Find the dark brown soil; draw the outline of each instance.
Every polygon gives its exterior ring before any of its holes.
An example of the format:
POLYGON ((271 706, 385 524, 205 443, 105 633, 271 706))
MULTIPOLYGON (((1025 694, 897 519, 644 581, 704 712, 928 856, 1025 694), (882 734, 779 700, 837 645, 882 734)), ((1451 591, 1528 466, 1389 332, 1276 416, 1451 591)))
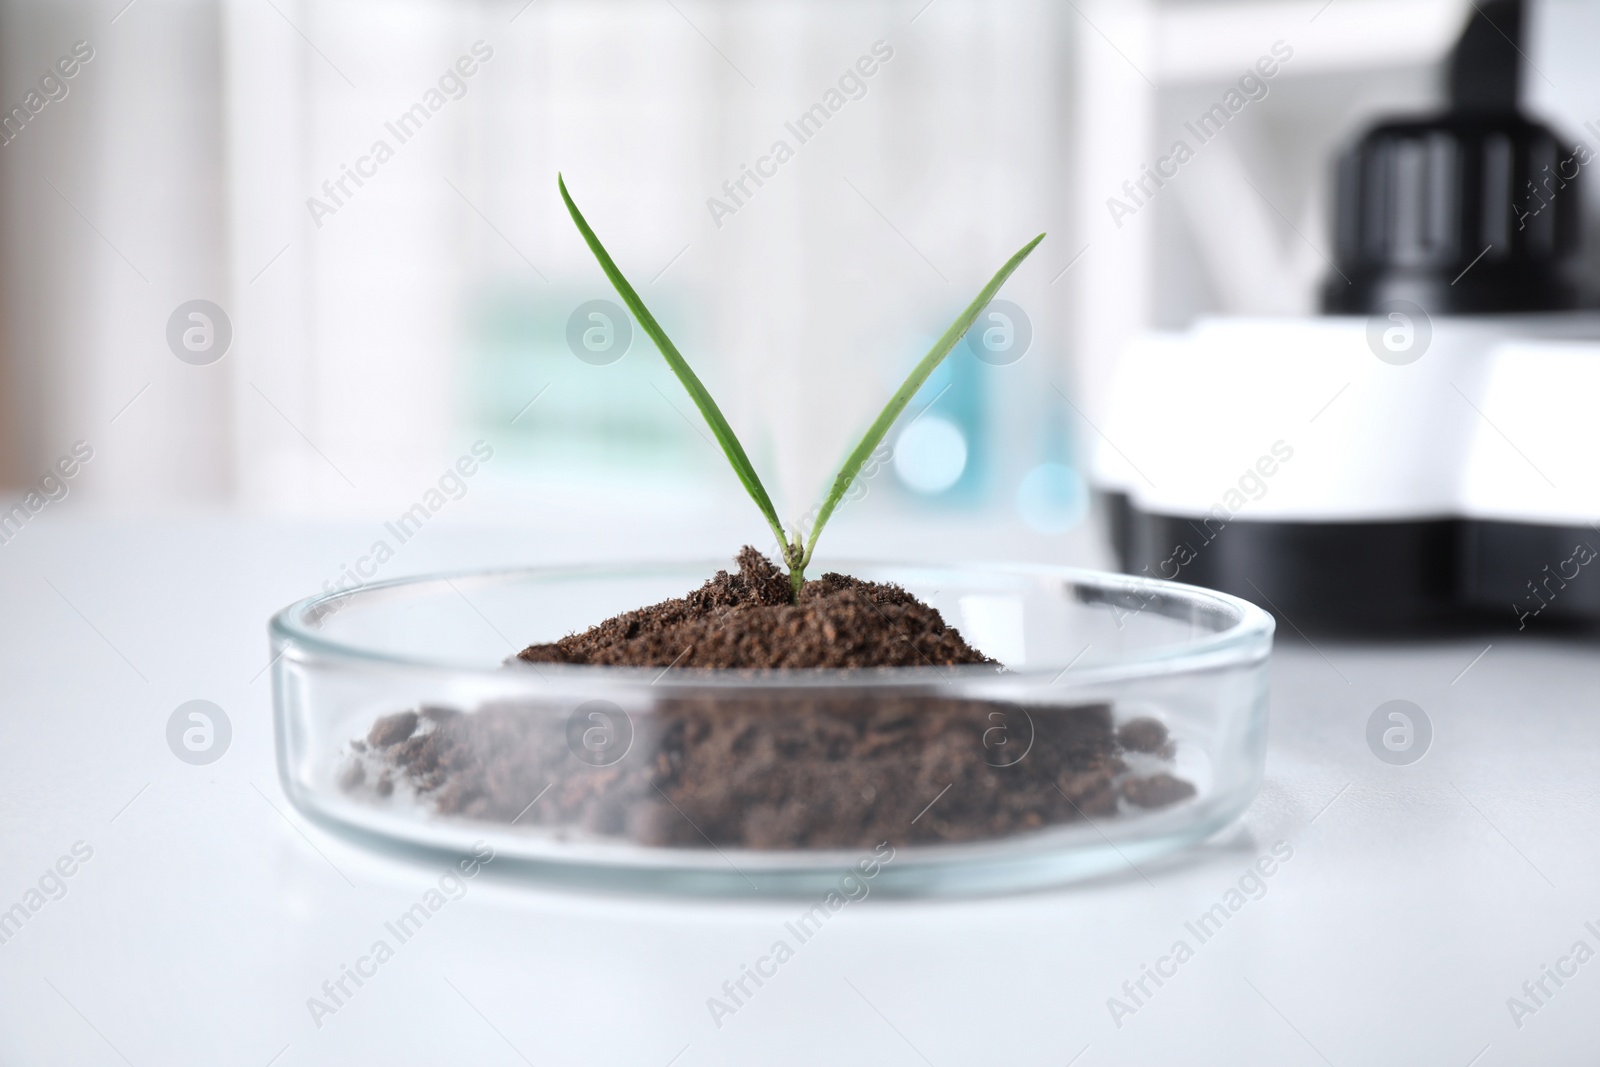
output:
POLYGON ((792 603, 789 577, 756 549, 747 546, 737 555, 738 573, 720 572, 689 596, 618 615, 582 633, 524 649, 517 658, 528 662, 652 667, 765 668, 852 668, 992 664, 996 661, 973 649, 930 607, 899 588, 829 573, 804 584, 798 603, 792 603))
POLYGON ((1195 795, 1195 789, 1191 783, 1163 772, 1141 779, 1135 779, 1123 784, 1123 795, 1133 804, 1142 808, 1160 808, 1185 800, 1195 795))
MULTIPOLYGON (((1173 804, 1194 796, 1194 786, 1161 770, 1175 750, 1162 723, 1140 717, 1117 726, 1108 704, 1032 706, 951 696, 936 676, 915 693, 861 687, 767 690, 663 687, 646 712, 630 715, 604 699, 569 707, 529 702, 485 704, 469 712, 430 706, 379 718, 363 741, 354 741, 340 781, 346 790, 382 799, 401 786, 442 814, 524 826, 563 828, 651 845, 767 849, 846 848, 988 840, 1060 824, 1173 804)), ((738 574, 722 572, 689 596, 617 616, 582 634, 524 650, 518 658, 536 663, 745 668, 999 665, 968 645, 934 610, 898 588, 830 574, 806 584, 797 605, 789 602, 788 578, 752 548, 744 549, 738 574)))

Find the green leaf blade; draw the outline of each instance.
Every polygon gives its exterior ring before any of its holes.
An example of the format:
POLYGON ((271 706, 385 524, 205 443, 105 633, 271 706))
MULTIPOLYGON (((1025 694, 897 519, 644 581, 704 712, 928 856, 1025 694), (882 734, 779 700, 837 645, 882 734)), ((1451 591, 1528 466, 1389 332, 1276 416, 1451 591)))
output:
POLYGON ((971 327, 1005 282, 1044 238, 1045 234, 1041 233, 1024 246, 1007 261, 918 363, 887 404, 843 464, 812 526, 801 566, 809 563, 821 530, 861 470, 897 419, 928 378, 971 327))
POLYGON ((571 198, 562 177, 558 174, 558 185, 562 199, 586 243, 629 310, 656 346, 707 422, 735 473, 769 524, 780 545, 787 545, 788 541, 771 500, 737 437, 708 391, 619 269, 571 198))

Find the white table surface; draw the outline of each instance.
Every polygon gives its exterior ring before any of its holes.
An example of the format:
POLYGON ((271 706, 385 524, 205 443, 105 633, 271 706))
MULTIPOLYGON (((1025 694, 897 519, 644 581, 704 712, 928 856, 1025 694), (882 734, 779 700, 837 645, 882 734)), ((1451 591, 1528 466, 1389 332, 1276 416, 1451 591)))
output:
MULTIPOLYGON (((315 589, 369 539, 369 523, 317 528, 212 519, 113 522, 46 515, 0 552, 0 910, 12 906, 78 840, 94 854, 0 951, 0 1064, 639 1064, 1153 1064, 1579 1064, 1599 1057, 1600 958, 1587 962, 1518 1027, 1506 1002, 1580 940, 1600 952, 1600 836, 1600 648, 1594 641, 1506 636, 1391 646, 1281 641, 1276 659, 1266 784, 1239 828, 1182 858, 1086 885, 988 900, 852 903, 719 1029, 705 1002, 771 945, 803 905, 574 896, 484 874, 318 1028, 305 1004, 434 881, 436 871, 372 854, 308 824, 288 807, 275 778, 264 623, 271 611, 315 589), (1386 766, 1367 750, 1364 725, 1376 705, 1397 697, 1420 704, 1435 724, 1432 750, 1413 766, 1386 766), (235 732, 226 756, 206 767, 181 764, 165 746, 164 723, 176 705, 200 697, 223 706, 235 732), (1257 855, 1282 840, 1294 854, 1212 940, 1200 945, 1184 927, 1232 887, 1257 855), (1106 1003, 1182 937, 1195 954, 1119 1028, 1106 1003)), ((439 528, 390 569, 396 574, 440 567, 622 556, 631 551, 620 525, 598 531, 439 528)), ((970 554, 983 538, 958 529, 922 554, 970 554)), ((657 545, 690 544, 693 529, 653 524, 657 545)), ((1017 552, 1059 556, 1040 538, 1017 552)))

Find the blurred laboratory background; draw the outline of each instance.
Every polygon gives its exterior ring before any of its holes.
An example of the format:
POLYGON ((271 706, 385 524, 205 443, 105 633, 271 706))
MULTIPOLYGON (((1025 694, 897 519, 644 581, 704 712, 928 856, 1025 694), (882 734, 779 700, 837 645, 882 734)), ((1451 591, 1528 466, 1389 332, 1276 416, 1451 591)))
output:
MULTIPOLYGON (((1086 471, 1115 353, 1134 335, 1208 314, 1312 313, 1331 255, 1329 198, 1337 152, 1378 116, 1441 104, 1444 60, 1473 9, 1467 0, 1279 0, 1167 3, 1128 0, 3 0, 0 4, 0 270, 0 481, 16 496, 39 484, 80 441, 92 449, 60 506, 124 515, 225 509, 275 517, 387 517, 408 507, 478 440, 494 450, 456 509, 463 518, 721 506, 740 492, 686 396, 641 332, 581 359, 573 327, 629 330, 589 316, 585 304, 616 298, 560 204, 556 173, 719 401, 792 521, 816 502, 836 464, 906 371, 1005 258, 1040 230, 1050 236, 1003 292, 1010 308, 962 345, 923 391, 848 510, 870 515, 967 517, 1013 527, 1041 547, 1083 536, 1092 518, 1086 471), (1192 119, 1271 54, 1276 73, 1169 188, 1132 200, 1123 188, 1192 119)), ((1529 111, 1574 141, 1600 113, 1599 4, 1549 0, 1529 5, 1524 95, 1529 111)))

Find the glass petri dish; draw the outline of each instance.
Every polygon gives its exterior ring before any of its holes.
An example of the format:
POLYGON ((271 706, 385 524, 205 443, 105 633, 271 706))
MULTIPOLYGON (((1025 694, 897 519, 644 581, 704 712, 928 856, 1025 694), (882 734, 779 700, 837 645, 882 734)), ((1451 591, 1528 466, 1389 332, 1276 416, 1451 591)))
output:
POLYGON ((278 612, 270 623, 278 772, 288 797, 309 819, 383 849, 437 857, 493 850, 495 867, 550 882, 633 891, 734 895, 875 892, 901 896, 1019 891, 1127 869, 1206 838, 1234 821, 1252 801, 1263 772, 1273 618, 1248 602, 1209 590, 1137 577, 1039 565, 933 566, 833 561, 831 570, 905 587, 1005 667, 752 671, 533 665, 514 660, 514 652, 699 587, 719 563, 529 569, 405 578, 312 597, 278 612))

